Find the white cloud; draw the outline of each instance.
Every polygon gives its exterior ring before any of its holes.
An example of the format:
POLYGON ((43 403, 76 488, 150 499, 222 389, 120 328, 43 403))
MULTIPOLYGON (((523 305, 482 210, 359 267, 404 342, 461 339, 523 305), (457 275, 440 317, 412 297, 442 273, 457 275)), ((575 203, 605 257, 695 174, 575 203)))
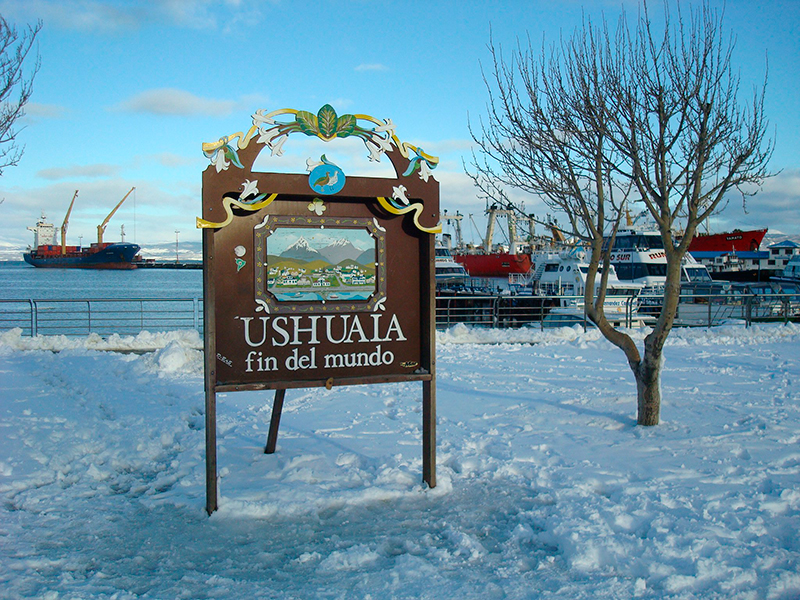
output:
POLYGON ((155 161, 162 166, 172 168, 188 166, 193 165, 204 160, 202 157, 189 157, 172 153, 165 153, 167 152, 158 154, 152 156, 155 161))
POLYGON ((769 179, 754 196, 747 197, 745 208, 740 197, 734 193, 729 195, 729 203, 722 213, 711 218, 710 227, 712 232, 741 228, 769 227, 771 232, 777 233, 796 234, 800 233, 800 169, 788 169, 769 179))
POLYGON ((84 31, 102 31, 107 32, 130 29, 138 26, 142 19, 141 9, 129 6, 119 6, 112 3, 93 0, 77 0, 69 3, 59 0, 3 0, 0 4, 0 12, 7 18, 22 20, 42 19, 49 26, 65 29, 84 31))
POLYGON ((30 102, 25 105, 24 109, 26 117, 38 120, 43 118, 56 119, 63 118, 68 112, 66 108, 59 105, 30 102))
POLYGON ((101 164, 96 164, 92 165, 88 165, 64 167, 57 167, 40 170, 35 174, 40 178, 53 181, 65 179, 84 178, 102 178, 115 176, 119 173, 120 169, 119 165, 101 164))
POLYGON ((145 91, 115 106, 113 110, 125 112, 152 114, 166 116, 192 116, 196 115, 213 116, 224 116, 232 113, 237 107, 237 102, 230 100, 221 100, 202 98, 184 90, 168 88, 145 91))
POLYGON ((388 71, 389 69, 387 66, 379 63, 363 64, 363 63, 355 67, 355 71, 359 72, 370 71, 388 71))
POLYGON ((260 17, 260 10, 257 3, 247 3, 236 0, 150 0, 146 2, 117 2, 109 0, 0 0, 0 12, 6 19, 27 21, 41 19, 48 25, 61 29, 106 33, 127 32, 151 24, 164 24, 191 29, 209 29, 218 28, 228 31, 249 22, 256 23, 260 17))

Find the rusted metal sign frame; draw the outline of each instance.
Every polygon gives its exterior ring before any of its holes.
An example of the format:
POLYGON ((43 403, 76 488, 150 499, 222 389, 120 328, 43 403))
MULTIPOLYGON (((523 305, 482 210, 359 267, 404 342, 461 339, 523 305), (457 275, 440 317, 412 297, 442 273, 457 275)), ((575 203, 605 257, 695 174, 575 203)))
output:
MULTIPOLYGON (((213 163, 203 172, 203 216, 197 220, 203 234, 204 339, 206 419, 206 510, 210 514, 218 508, 217 446, 216 431, 216 397, 218 392, 276 389, 265 454, 274 452, 285 390, 290 388, 319 387, 413 381, 421 381, 423 406, 422 441, 423 480, 432 488, 436 485, 435 301, 434 234, 439 232, 439 184, 429 174, 439 161, 415 146, 398 141, 391 120, 381 121, 365 115, 339 115, 327 104, 315 115, 301 111, 285 110, 266 114, 259 110, 253 117, 253 126, 246 134, 239 133, 203 147, 205 154, 213 163), (231 258, 219 255, 217 235, 237 218, 259 218, 283 202, 293 202, 320 216, 324 207, 320 195, 334 203, 339 198, 351 203, 362 202, 381 218, 398 220, 418 245, 419 311, 419 364, 413 372, 358 373, 354 376, 320 377, 309 379, 256 379, 222 381, 219 374, 220 362, 228 360, 218 354, 218 293, 220 261, 231 258), (346 177, 339 169, 338 188, 333 191, 319 186, 309 161, 311 175, 252 172, 252 166, 261 151, 269 147, 275 155, 291 132, 314 135, 327 142, 340 137, 358 136, 362 139, 372 159, 388 156, 397 174, 397 178, 346 177), (289 114, 293 121, 280 121, 277 117, 289 114)), ((247 261, 237 259, 241 269, 247 261)))

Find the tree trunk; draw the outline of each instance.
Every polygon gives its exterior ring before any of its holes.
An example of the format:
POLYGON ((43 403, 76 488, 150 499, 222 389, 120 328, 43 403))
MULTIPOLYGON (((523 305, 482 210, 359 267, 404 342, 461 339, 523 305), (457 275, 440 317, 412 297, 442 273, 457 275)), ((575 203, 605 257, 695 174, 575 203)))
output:
POLYGON ((645 357, 634 371, 637 388, 637 401, 638 409, 637 424, 645 426, 654 426, 659 424, 660 420, 661 394, 660 383, 661 365, 661 351, 649 349, 645 353, 645 357))

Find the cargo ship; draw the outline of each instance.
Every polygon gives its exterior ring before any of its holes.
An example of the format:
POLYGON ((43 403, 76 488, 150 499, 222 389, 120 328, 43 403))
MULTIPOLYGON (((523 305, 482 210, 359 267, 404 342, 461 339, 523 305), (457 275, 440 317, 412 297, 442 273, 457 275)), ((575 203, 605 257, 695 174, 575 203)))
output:
POLYGON ((69 219, 78 191, 74 195, 61 228, 61 243, 56 243, 57 233, 55 227, 48 221, 43 213, 35 226, 27 228, 34 232, 34 245, 23 254, 24 261, 35 267, 54 268, 115 269, 136 269, 135 260, 140 248, 137 244, 123 242, 103 242, 103 235, 110 219, 135 188, 132 188, 97 228, 99 240, 87 247, 66 245, 66 236, 69 219))

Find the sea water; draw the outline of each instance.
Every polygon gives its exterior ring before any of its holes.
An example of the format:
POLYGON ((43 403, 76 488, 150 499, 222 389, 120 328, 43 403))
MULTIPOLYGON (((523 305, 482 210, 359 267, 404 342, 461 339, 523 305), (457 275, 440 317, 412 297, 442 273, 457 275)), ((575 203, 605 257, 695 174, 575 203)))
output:
POLYGON ((0 332, 20 328, 24 335, 64 335, 83 336, 93 333, 105 336, 115 333, 122 335, 134 335, 142 331, 169 331, 179 329, 202 329, 202 269, 154 269, 108 270, 36 268, 21 262, 0 262, 0 332))
POLYGON ((148 269, 112 270, 37 268, 22 262, 0 262, 0 300, 60 300, 83 299, 143 299, 202 298, 202 269, 148 269))

